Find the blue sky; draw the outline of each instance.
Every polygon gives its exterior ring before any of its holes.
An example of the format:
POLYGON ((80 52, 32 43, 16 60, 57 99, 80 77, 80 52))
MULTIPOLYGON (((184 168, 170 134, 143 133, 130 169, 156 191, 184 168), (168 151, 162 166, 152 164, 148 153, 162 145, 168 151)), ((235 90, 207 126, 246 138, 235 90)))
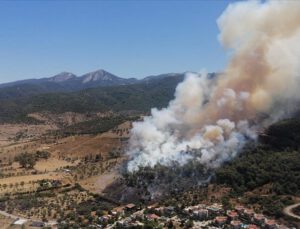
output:
POLYGON ((140 77, 170 72, 198 71, 204 69, 211 71, 220 71, 226 64, 226 55, 217 38, 218 32, 216 20, 226 7, 229 1, 207 0, 160 1, 154 0, 150 1, 56 1, 0 1, 0 83, 29 78, 38 78, 51 76, 63 71, 69 71, 78 75, 98 69, 104 69, 122 77, 140 77))

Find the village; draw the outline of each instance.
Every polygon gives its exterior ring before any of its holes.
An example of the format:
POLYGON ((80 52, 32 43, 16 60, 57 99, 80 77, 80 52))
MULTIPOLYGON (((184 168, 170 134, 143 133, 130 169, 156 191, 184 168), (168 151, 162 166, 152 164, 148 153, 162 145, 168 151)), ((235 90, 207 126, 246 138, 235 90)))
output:
POLYGON ((245 207, 241 205, 237 205, 232 209, 228 210, 224 210, 222 204, 215 203, 211 205, 200 204, 183 208, 171 206, 162 206, 152 205, 145 208, 140 208, 133 204, 129 204, 123 207, 119 207, 114 209, 107 214, 99 217, 99 221, 98 228, 105 228, 109 229, 116 228, 196 228, 228 228, 239 229, 243 228, 256 229, 260 228, 273 229, 280 229, 289 228, 262 214, 256 213, 253 209, 245 207))

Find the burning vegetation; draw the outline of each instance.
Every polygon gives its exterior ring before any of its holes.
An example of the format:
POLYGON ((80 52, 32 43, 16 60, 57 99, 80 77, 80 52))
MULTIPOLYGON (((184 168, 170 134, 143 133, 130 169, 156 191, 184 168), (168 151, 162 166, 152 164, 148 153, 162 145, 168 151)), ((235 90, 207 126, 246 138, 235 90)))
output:
POLYGON ((300 47, 298 43, 300 36, 300 3, 296 1, 289 2, 279 1, 269 1, 265 2, 251 1, 230 4, 218 20, 220 31, 219 38, 224 47, 230 51, 231 58, 224 73, 212 79, 205 73, 198 74, 188 73, 184 81, 177 86, 174 99, 169 103, 168 107, 159 110, 155 108, 151 110, 151 116, 145 117, 143 121, 133 123, 132 135, 127 153, 132 160, 127 164, 129 172, 138 171, 140 167, 154 167, 158 164, 172 166, 174 161, 181 165, 185 164, 192 160, 198 161, 209 168, 215 168, 236 156, 247 142, 256 140, 257 132, 278 120, 288 117, 295 111, 295 103, 299 101, 300 63, 299 59, 300 47), (191 149, 198 149, 202 154, 194 155, 185 153, 191 149))

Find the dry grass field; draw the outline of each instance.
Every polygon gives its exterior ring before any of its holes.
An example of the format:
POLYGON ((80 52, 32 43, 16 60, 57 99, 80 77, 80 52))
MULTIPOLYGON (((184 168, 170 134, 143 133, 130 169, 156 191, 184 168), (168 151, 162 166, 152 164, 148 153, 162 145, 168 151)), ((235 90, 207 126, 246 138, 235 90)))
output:
MULTIPOLYGON (((18 124, 0 125, 0 210, 7 212, 14 215, 35 220, 56 220, 65 216, 63 214, 71 214, 74 206, 80 205, 93 200, 93 193, 101 194, 106 187, 119 178, 118 170, 119 166, 126 157, 123 155, 131 126, 131 122, 126 122, 105 133, 93 135, 53 136, 50 131, 56 130, 58 126, 49 120, 49 117, 41 116, 38 113, 31 116, 47 123, 39 125, 20 125, 18 124), (23 168, 19 163, 15 161, 15 157, 25 152, 33 156, 37 151, 45 151, 49 153, 49 157, 45 159, 41 158, 36 161, 33 168, 23 168)), ((10 226, 13 220, 0 215, 0 229, 9 228, 18 228, 18 226, 10 226)), ((81 121, 83 117, 74 115, 68 118, 66 116, 61 119, 64 121, 70 123, 81 121)), ((24 228, 30 228, 27 224, 24 228)))
POLYGON ((53 124, 27 125, 29 124, 3 124, 1 125, 0 126, 0 146, 4 146, 15 143, 16 142, 28 142, 35 139, 39 139, 42 135, 47 133, 48 131, 57 129, 57 126, 53 124))
POLYGON ((120 175, 116 169, 113 169, 113 170, 106 172, 103 174, 97 175, 83 180, 78 183, 85 189, 91 192, 96 193, 102 193, 105 189, 108 186, 114 182, 112 181, 114 181, 120 177, 120 175))
POLYGON ((77 158, 84 157, 88 155, 96 155, 98 154, 105 155, 109 152, 115 149, 119 149, 121 146, 121 142, 119 138, 115 138, 107 137, 100 135, 92 136, 87 135, 83 136, 73 136, 61 139, 55 144, 49 146, 49 151, 55 156, 66 158, 73 158, 71 159, 77 158))

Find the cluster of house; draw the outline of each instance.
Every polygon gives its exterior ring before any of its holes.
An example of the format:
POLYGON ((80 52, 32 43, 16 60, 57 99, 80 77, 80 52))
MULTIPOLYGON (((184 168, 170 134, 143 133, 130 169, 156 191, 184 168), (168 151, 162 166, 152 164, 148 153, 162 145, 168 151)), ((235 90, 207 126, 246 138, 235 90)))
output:
POLYGON ((124 207, 115 209, 107 215, 100 217, 100 222, 107 222, 112 219, 109 226, 106 228, 114 228, 114 225, 118 224, 124 228, 135 226, 143 226, 145 221, 155 221, 160 225, 164 226, 169 222, 179 225, 183 221, 193 220, 194 224, 193 228, 197 228, 197 225, 207 226, 211 228, 256 229, 260 228, 273 229, 283 229, 288 228, 282 225, 278 225, 275 220, 269 219, 262 214, 255 213, 254 210, 238 205, 234 209, 225 211, 222 205, 214 203, 216 204, 208 205, 201 204, 184 208, 178 215, 178 209, 172 206, 164 207, 149 206, 144 209, 138 209, 134 204, 130 204, 124 207))
POLYGON ((211 224, 219 228, 222 227, 230 227, 234 229, 238 229, 247 228, 251 229, 264 228, 269 229, 288 228, 282 225, 278 225, 275 220, 269 219, 265 216, 263 214, 259 214, 255 213, 253 209, 250 209, 240 205, 236 206, 231 210, 225 211, 222 205, 218 204, 214 204, 209 206, 203 205, 205 204, 201 204, 196 206, 192 206, 184 209, 185 213, 192 217, 194 219, 203 221, 204 220, 213 219, 211 224))

